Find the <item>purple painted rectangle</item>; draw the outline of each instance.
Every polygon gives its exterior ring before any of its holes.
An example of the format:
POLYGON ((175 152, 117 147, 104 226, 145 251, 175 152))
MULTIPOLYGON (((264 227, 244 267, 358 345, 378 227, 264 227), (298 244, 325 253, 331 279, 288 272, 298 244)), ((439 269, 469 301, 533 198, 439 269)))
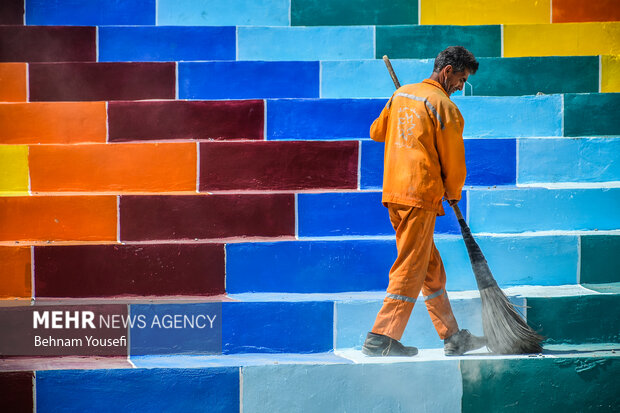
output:
POLYGON ((108 106, 109 137, 110 141, 152 140, 169 139, 214 139, 218 140, 233 139, 243 139, 262 140, 264 127, 264 100, 248 100, 246 101, 166 101, 144 102, 110 102, 108 106))
POLYGON ((35 268, 35 289, 37 297, 94 297, 127 296, 215 295, 224 293, 224 246, 220 244, 158 244, 156 245, 87 245, 35 247, 34 256, 35 268))
POLYGON ((118 100, 166 99, 175 99, 175 63, 139 63, 33 63, 29 65, 29 87, 31 101, 95 101, 118 100))
POLYGON ((24 0, 2 0, 0 3, 0 24, 5 25, 24 25, 24 0))
POLYGON ((251 195, 184 195, 162 196, 122 196, 120 200, 120 240, 147 240, 200 239, 252 236, 263 237, 293 236, 295 232, 294 194, 253 194, 251 195))
POLYGON ((96 27, 25 26, 0 26, 0 62, 96 62, 96 27))
POLYGON ((311 189, 357 189, 358 153, 360 144, 356 141, 321 142, 301 141, 267 142, 217 142, 201 143, 200 148, 200 191, 221 190, 288 190, 311 189))

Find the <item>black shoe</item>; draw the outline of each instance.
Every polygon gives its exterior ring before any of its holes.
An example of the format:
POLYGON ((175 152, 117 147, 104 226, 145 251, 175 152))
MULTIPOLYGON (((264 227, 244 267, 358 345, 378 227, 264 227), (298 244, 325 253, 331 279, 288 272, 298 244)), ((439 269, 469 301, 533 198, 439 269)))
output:
POLYGON ((486 337, 480 337, 472 335, 468 330, 463 329, 444 340, 444 351, 446 356, 453 356, 462 355, 467 352, 484 347, 487 343, 486 337))
POLYGON ((398 341, 386 336, 369 332, 362 348, 362 353, 369 356, 399 356, 403 357, 414 356, 418 353, 418 349, 415 347, 410 347, 404 346, 398 341))

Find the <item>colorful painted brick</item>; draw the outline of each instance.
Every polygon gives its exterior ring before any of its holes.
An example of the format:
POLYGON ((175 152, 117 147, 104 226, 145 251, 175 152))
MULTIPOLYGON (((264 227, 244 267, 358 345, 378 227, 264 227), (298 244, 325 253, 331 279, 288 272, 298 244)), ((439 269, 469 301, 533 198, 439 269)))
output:
POLYGON ((6 372, 0 372, 0 395, 2 398, 4 407, 10 411, 15 412, 32 412, 34 409, 34 389, 33 384, 35 380, 33 371, 20 371, 6 372))
POLYGON ((520 184, 542 182, 550 183, 563 182, 595 182, 620 181, 620 138, 577 138, 573 139, 557 138, 550 139, 519 139, 518 145, 519 161, 518 180, 520 184))
POLYGON ((167 244, 133 245, 83 245, 34 247, 35 275, 35 289, 37 297, 74 297, 147 296, 210 296, 224 293, 224 247, 220 244, 167 244))
POLYGON ((196 191, 197 147, 192 143, 170 143, 138 144, 127 143, 125 144, 57 145, 40 145, 31 147, 29 155, 31 190, 39 192, 130 192, 134 191, 153 192, 196 191))
POLYGON ((607 93, 611 93, 620 92, 620 56, 610 56, 601 56, 601 88, 600 92, 607 93))
POLYGON ((243 139, 262 140, 264 128, 264 104, 262 100, 239 101, 175 101, 141 102, 110 102, 108 106, 109 140, 114 142, 119 141, 176 139, 213 139, 217 140, 232 139, 243 139), (140 118, 140 122, 135 121, 140 118))
POLYGON ((4 0, 0 5, 0 25, 24 25, 24 0, 4 0))
POLYGON ((31 25, 154 25, 156 13, 156 0, 131 0, 120 2, 110 2, 106 0, 96 0, 85 2, 77 2, 73 0, 59 0, 52 2, 44 0, 27 0, 26 5, 26 24, 31 25))
POLYGON ((374 29, 369 26, 344 27, 340 26, 328 26, 324 27, 238 27, 238 60, 282 60, 286 61, 360 59, 374 59, 374 29))
POLYGON ((237 62, 190 62, 178 64, 178 72, 179 98, 184 99, 244 99, 267 98, 319 98, 319 62, 255 62, 239 61, 237 62))
POLYGON ((526 25, 505 25, 504 30, 504 57, 533 56, 568 56, 587 55, 620 54, 620 22, 613 22, 609 23, 573 23, 526 25), (585 43, 582 39, 588 39, 585 43))
POLYGON ((14 103, 0 104, 0 144, 28 144, 49 143, 60 144, 88 142, 105 142, 107 133, 106 120, 106 106, 104 102, 31 102, 27 103, 14 103))
POLYGON ((118 26, 114 27, 100 27, 98 33, 99 61, 105 62, 132 61, 181 61, 204 60, 235 60, 236 52, 236 36, 234 27, 196 27, 162 26, 118 26))
POLYGON ((291 0, 291 25, 298 26, 325 26, 348 25, 385 25, 418 24, 418 9, 417 4, 406 0, 381 1, 359 0, 348 1, 338 0, 319 1, 315 0, 291 0))
POLYGON ((358 142, 345 141, 341 142, 212 142, 200 144, 200 191, 225 190, 291 190, 314 189, 357 189, 358 154, 359 146, 358 142))
POLYGON ((579 0, 552 0, 552 23, 580 22, 609 21, 620 21, 620 5, 615 0, 600 0, 596 2, 586 3, 579 0))
POLYGON ((27 195, 29 188, 28 146, 18 145, 0 145, 0 165, 3 165, 0 169, 0 196, 15 194, 27 195))
POLYGON ((30 298, 32 293, 31 282, 32 273, 31 272, 31 247, 0 247, 0 298, 11 298, 15 297, 24 298, 30 298))
POLYGON ((435 58, 439 52, 450 46, 457 44, 465 47, 477 57, 501 57, 501 30, 499 25, 477 26, 448 26, 444 25, 428 26, 412 25, 410 26, 376 26, 376 58, 380 58, 384 55, 388 55, 392 59, 415 58, 435 58))
POLYGON ((540 188, 523 188, 517 189, 478 190, 469 191, 469 223, 473 232, 514 233, 529 231, 613 230, 620 228, 620 189, 559 189, 555 190, 540 188))
POLYGON ((620 93, 602 93, 600 94, 568 94, 564 96, 564 136, 575 136, 620 135, 620 119, 614 109, 620 104, 620 93))
POLYGON ((25 102, 27 99, 27 65, 23 63, 0 63, 0 84, 4 85, 0 91, 0 101, 5 102, 25 102))
POLYGON ((420 7, 420 23, 424 25, 453 24, 461 25, 518 24, 550 23, 550 0, 539 1, 535 0, 476 0, 455 4, 447 0, 421 0, 420 7))
POLYGON ((581 248, 580 283, 587 284, 620 283, 620 271, 617 270, 620 268, 620 256, 617 251, 620 251, 620 236, 596 235, 590 236, 581 236, 581 248))
POLYGON ((9 62, 95 62, 97 53, 96 46, 96 27, 30 26, 0 26, 0 61, 9 62))
POLYGON ((175 99, 175 63, 148 62, 130 63, 96 63, 33 63, 29 65, 29 91, 30 101, 84 101, 162 99, 175 99))
POLYGON ((28 197, 0 197, 0 241, 46 241, 50 240, 63 241, 112 241, 117 239, 117 199, 113 196, 62 196, 58 197, 42 196, 32 196, 28 197))
POLYGON ((258 3, 251 0, 212 0, 207 3, 203 3, 192 0, 158 0, 157 5, 157 25, 189 25, 196 26, 200 25, 217 26, 225 25, 234 26, 290 26, 290 0, 271 0, 258 3))
POLYGON ((294 236, 295 227, 294 196, 289 194, 261 194, 257 195, 207 195, 177 196, 122 196, 120 200, 120 240, 135 240, 200 239, 238 237, 246 236, 263 237, 294 236))

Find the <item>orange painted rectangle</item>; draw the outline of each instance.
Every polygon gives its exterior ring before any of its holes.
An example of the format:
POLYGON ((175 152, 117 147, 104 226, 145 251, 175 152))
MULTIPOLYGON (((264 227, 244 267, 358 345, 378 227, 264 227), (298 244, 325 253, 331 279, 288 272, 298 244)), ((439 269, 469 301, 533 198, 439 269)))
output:
POLYGON ((29 196, 27 197, 0 197, 0 241, 105 241, 117 239, 117 200, 115 196, 29 196))
POLYGON ((16 297, 23 298, 27 298, 31 297, 31 247, 0 247, 0 298, 12 298, 16 297))
POLYGON ((107 133, 106 106, 105 102, 28 102, 26 103, 0 103, 0 144, 54 144, 92 142, 105 142, 107 133))
POLYGON ((594 1, 574 0, 553 0, 552 5, 552 23, 582 22, 593 22, 620 21, 620 2, 617 0, 598 0, 594 1))
POLYGON ((27 65, 24 63, 0 63, 0 101, 5 102, 25 102, 27 99, 27 65))
POLYGON ((32 192, 164 192, 195 191, 197 178, 197 148, 196 143, 141 143, 119 144, 63 145, 39 145, 30 147, 29 162, 30 166, 31 188, 32 192))

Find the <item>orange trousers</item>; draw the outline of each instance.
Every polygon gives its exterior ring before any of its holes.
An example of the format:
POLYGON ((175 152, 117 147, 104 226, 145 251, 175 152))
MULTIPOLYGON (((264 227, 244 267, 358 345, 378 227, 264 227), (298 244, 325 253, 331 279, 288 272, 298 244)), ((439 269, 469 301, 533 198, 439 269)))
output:
POLYGON ((398 255, 389 273, 389 283, 383 305, 377 316, 371 332, 388 336, 396 340, 400 340, 410 317, 412 310, 421 290, 424 296, 425 303, 434 325, 441 339, 445 339, 458 331, 458 326, 453 314, 448 297, 445 290, 446 278, 445 270, 439 253, 434 243, 433 236, 436 217, 436 212, 429 211, 414 207, 396 204, 388 204, 389 217, 396 232, 396 240, 398 255))

